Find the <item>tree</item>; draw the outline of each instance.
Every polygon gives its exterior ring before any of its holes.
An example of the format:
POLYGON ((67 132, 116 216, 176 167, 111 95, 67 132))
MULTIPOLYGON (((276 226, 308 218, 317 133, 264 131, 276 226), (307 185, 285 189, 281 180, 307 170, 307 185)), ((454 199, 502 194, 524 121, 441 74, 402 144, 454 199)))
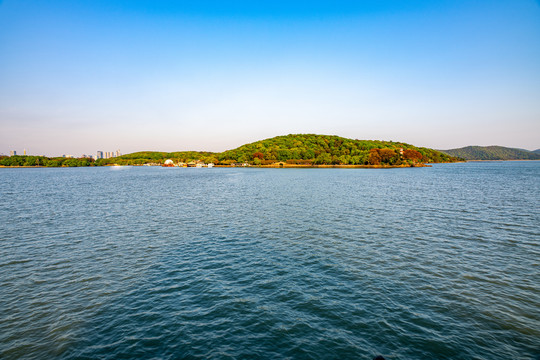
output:
POLYGON ((371 149, 369 154, 368 163, 371 165, 378 165, 381 163, 381 159, 382 160, 380 155, 379 152, 380 149, 371 149))
POLYGON ((264 154, 260 152, 255 152, 253 155, 253 159, 258 159, 263 160, 264 158, 264 154))
POLYGON ((316 164, 331 164, 332 162, 332 158, 330 154, 326 153, 322 153, 315 159, 313 163, 316 164))
POLYGON ((397 155, 395 151, 391 149, 387 148, 383 148, 385 149, 379 149, 379 153, 381 158, 381 162, 383 163, 390 164, 394 164, 397 157, 397 155))
POLYGON ((421 161, 423 157, 421 153, 413 149, 407 149, 403 151, 403 158, 407 160, 410 160, 414 162, 419 162, 421 161))

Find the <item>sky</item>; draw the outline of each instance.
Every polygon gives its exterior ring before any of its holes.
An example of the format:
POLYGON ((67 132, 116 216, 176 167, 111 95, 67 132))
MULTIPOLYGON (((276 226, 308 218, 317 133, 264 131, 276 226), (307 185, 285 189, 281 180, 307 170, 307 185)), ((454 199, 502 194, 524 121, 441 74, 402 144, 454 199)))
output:
POLYGON ((127 153, 146 150, 167 151, 223 151, 243 144, 280 135, 304 133, 335 135, 356 139, 394 140, 437 149, 447 149, 473 145, 498 145, 532 150, 540 148, 540 2, 536 0, 448 0, 290 1, 135 0, 115 1, 93 0, 0 0, 0 154, 9 154, 10 150, 48 156, 94 154, 99 150, 127 153))

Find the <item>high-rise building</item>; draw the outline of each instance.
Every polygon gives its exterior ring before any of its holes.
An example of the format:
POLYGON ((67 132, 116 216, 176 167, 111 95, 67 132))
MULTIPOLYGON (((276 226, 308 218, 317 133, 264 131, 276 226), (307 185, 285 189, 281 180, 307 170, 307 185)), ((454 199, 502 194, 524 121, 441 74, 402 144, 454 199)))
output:
POLYGON ((11 151, 10 152, 10 156, 16 156, 17 154, 18 153, 14 150, 13 150, 11 151))
POLYGON ((24 148, 23 153, 26 157, 26 149, 25 150, 24 148))
POLYGON ((104 151, 106 152, 101 151, 97 151, 97 159, 107 159, 116 157, 121 156, 120 150, 115 150, 117 151, 104 151))

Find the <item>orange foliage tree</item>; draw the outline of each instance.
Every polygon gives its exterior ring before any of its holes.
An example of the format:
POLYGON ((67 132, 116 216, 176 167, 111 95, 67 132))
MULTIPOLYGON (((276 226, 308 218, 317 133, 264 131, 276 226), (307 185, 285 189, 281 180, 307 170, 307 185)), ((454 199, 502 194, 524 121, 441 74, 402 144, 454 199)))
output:
POLYGON ((416 150, 412 149, 407 149, 403 151, 403 158, 407 160, 411 160, 414 162, 419 162, 421 161, 423 157, 421 153, 416 150))
POLYGON ((395 159, 397 154, 396 153, 394 150, 386 148, 382 149, 379 149, 379 153, 381 157, 381 162, 386 163, 393 163, 395 159))
POLYGON ((379 150, 381 149, 371 149, 369 155, 368 159, 368 163, 371 165, 379 165, 381 162, 381 155, 380 157, 379 150))
POLYGON ((264 154, 260 152, 255 152, 253 155, 253 159, 258 159, 263 160, 264 158, 264 154))
POLYGON ((369 155, 368 159, 368 163, 372 165, 378 165, 382 163, 389 164, 393 165, 399 162, 398 154, 393 150, 388 148, 382 149, 371 149, 369 155))

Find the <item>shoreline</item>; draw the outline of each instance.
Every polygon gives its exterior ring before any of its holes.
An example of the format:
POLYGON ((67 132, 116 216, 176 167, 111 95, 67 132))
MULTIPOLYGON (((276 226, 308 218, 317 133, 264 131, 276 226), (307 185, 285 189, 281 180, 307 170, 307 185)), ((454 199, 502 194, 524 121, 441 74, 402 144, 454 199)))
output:
MULTIPOLYGON (((282 168, 323 169, 330 169, 334 168, 339 169, 385 169, 408 168, 417 168, 432 167, 432 164, 449 164, 475 162, 506 162, 529 161, 540 161, 540 159, 514 159, 510 160, 470 160, 446 163, 421 163, 413 165, 331 165, 323 164, 319 165, 305 164, 297 164, 277 163, 266 165, 235 166, 227 165, 213 165, 217 168, 263 168, 278 169, 282 168)), ((108 164, 107 165, 93 166, 62 166, 52 167, 37 165, 39 166, 10 166, 0 165, 0 168, 10 169, 11 168, 31 169, 36 168, 76 168, 121 167, 126 167, 130 166, 139 167, 147 166, 158 167, 162 167, 162 164, 136 164, 130 165, 108 164)))
MULTIPOLYGON (((272 168, 276 169, 285 168, 329 168, 327 169, 336 168, 349 168, 378 169, 410 168, 433 167, 429 164, 417 164, 413 166, 407 165, 314 165, 292 164, 288 164, 283 164, 259 165, 241 166, 219 165, 213 165, 217 168, 272 168)), ((162 165, 127 165, 109 164, 111 165, 95 166, 80 166, 76 167, 62 166, 55 167, 39 166, 8 166, 0 165, 0 168, 29 168, 27 169, 36 168, 88 168, 125 167, 130 166, 141 167, 145 166, 162 167, 162 165)))
MULTIPOLYGON (((314 165, 292 164, 286 164, 286 162, 282 165, 278 164, 262 165, 252 165, 245 168, 364 168, 368 169, 377 168, 381 169, 398 168, 428 167, 432 167, 431 165, 423 164, 418 164, 414 166, 406 165, 314 165)), ((214 167, 237 167, 239 166, 219 165, 214 165, 214 167)))
POLYGON ((492 160, 467 160, 464 162, 493 162, 510 161, 540 161, 540 159, 494 159, 492 160))

